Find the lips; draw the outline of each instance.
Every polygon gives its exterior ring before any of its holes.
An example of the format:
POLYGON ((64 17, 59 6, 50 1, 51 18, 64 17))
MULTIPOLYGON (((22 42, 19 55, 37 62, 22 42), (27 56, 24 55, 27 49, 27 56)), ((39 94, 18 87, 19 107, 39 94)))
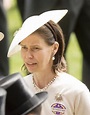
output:
POLYGON ((37 65, 36 67, 37 63, 27 63, 25 64, 29 72, 31 73, 35 71, 36 71, 37 65))
POLYGON ((36 65, 38 63, 26 63, 27 66, 31 67, 36 65))

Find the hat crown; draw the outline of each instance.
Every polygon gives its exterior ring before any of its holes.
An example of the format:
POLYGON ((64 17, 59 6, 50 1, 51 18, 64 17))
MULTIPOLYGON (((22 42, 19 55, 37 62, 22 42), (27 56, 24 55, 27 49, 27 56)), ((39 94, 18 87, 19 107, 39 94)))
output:
POLYGON ((31 100, 29 99, 33 96, 30 91, 26 85, 26 83, 25 85, 22 79, 18 79, 13 85, 12 83, 12 86, 7 88, 6 90, 8 93, 7 92, 6 104, 6 115, 7 115, 7 113, 10 113, 15 111, 15 109, 17 109, 21 106, 26 102, 29 100, 31 100))

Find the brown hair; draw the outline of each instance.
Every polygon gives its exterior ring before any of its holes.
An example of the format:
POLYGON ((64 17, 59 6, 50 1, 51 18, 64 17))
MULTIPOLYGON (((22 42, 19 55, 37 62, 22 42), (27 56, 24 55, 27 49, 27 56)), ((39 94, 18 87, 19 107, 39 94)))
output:
POLYGON ((56 40, 59 44, 59 47, 57 53, 55 55, 55 60, 53 62, 53 66, 52 67, 55 73, 55 70, 60 71, 66 71, 66 62, 63 55, 64 53, 65 44, 64 41, 64 36, 62 30, 59 25, 53 22, 54 21, 50 21, 48 22, 34 32, 34 33, 38 33, 41 37, 42 35, 42 37, 48 45, 53 45, 56 40))

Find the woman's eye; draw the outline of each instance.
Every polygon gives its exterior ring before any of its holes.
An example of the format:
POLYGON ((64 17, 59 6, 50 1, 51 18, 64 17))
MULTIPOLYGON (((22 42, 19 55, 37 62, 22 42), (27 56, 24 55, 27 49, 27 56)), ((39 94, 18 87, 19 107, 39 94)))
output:
POLYGON ((33 51, 36 51, 40 49, 37 47, 32 48, 33 51))
POLYGON ((37 47, 35 47, 35 49, 40 49, 37 47))
POLYGON ((28 48, 24 46, 22 46, 22 49, 27 50, 28 48))

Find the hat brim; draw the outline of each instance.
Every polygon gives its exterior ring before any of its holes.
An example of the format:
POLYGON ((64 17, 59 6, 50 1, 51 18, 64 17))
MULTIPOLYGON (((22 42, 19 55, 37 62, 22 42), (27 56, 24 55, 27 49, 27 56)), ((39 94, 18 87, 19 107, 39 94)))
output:
MULTIPOLYGON (((1 101, 3 98, 1 97, 3 97, 7 94, 6 90, 0 87, 0 101, 1 102, 1 101)), ((0 103, 0 104, 1 104, 1 103, 0 103)))
POLYGON ((36 94, 31 98, 29 99, 31 100, 29 100, 20 107, 21 108, 15 109, 17 110, 12 112, 14 113, 9 113, 9 115, 18 115, 16 114, 21 115, 26 115, 30 113, 32 111, 39 106, 47 99, 48 94, 45 90, 45 92, 40 92, 36 94), (32 103, 32 104, 31 105, 31 103, 32 103))
POLYGON ((4 35, 1 31, 0 34, 0 42, 4 37, 4 35))
POLYGON ((18 52, 18 50, 19 52, 21 48, 19 44, 20 42, 31 34, 46 23, 51 20, 55 22, 56 23, 57 23, 64 17, 67 12, 66 8, 65 10, 53 10, 45 12, 39 15, 32 16, 26 19, 19 31, 18 31, 13 39, 13 40, 9 48, 7 56, 9 57, 18 52))

